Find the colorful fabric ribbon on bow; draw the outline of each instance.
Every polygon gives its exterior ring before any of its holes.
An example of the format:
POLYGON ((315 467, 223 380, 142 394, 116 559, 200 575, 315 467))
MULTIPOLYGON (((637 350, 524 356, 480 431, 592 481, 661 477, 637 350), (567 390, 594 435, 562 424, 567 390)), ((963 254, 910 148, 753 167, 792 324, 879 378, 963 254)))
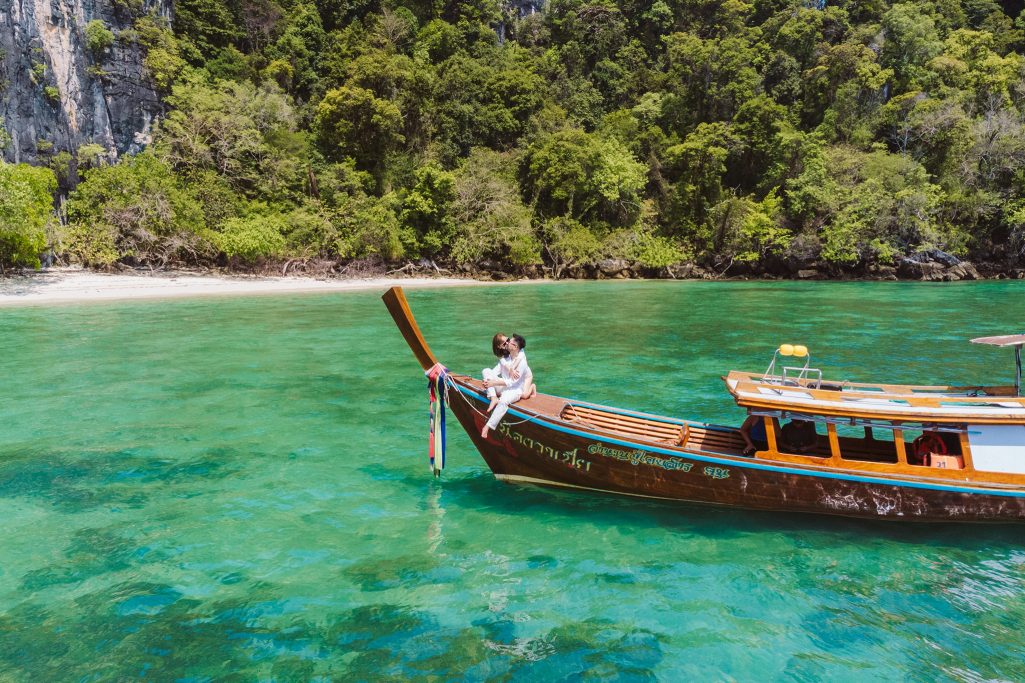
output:
POLYGON ((430 402, 429 410, 430 420, 429 455, 431 470, 435 477, 439 476, 445 465, 446 431, 445 422, 445 384, 448 374, 448 369, 439 363, 437 363, 424 373, 428 378, 428 383, 430 402))

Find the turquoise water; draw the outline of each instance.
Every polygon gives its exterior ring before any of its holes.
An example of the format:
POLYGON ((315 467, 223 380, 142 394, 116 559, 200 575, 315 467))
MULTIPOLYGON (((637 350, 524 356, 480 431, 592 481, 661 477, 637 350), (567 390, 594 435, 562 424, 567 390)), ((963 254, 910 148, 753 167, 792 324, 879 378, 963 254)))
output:
MULTIPOLYGON (((379 299, 381 292, 28 308, 0 310, 0 408, 0 681, 465 679, 469 680, 740 680, 1025 680, 1025 528, 901 525, 680 506, 508 486, 495 482, 465 435, 450 429, 449 466, 438 481, 427 472, 425 382, 379 299)), ((541 391, 672 415, 736 423, 740 418, 717 378, 731 369, 762 370, 780 342, 805 343, 828 377, 855 380, 1011 383, 1013 353, 968 345, 966 337, 1022 331, 1025 309, 1023 284, 614 282, 413 290, 408 298, 435 353, 453 369, 474 372, 489 363, 489 338, 497 329, 522 333, 541 391)))

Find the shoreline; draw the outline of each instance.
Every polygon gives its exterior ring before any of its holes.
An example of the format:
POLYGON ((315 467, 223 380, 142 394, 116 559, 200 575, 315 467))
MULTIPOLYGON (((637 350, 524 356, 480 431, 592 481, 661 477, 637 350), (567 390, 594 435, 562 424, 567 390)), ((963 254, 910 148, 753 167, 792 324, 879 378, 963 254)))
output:
MULTIPOLYGON (((187 298, 326 293, 383 289, 398 285, 410 289, 575 281, 632 280, 650 278, 604 276, 555 280, 547 278, 523 277, 513 280, 480 279, 466 276, 462 277, 373 276, 355 277, 274 276, 178 271, 103 273, 76 267, 55 267, 37 271, 0 278, 0 308, 123 301, 171 300, 187 298)), ((864 281, 930 281, 907 278, 899 280, 894 277, 818 278, 789 278, 794 281, 826 281, 841 282, 864 281)), ((757 276, 735 276, 714 279, 722 281, 780 281, 788 278, 757 276)), ((705 281, 709 278, 690 276, 653 279, 669 281, 705 281)), ((1006 277, 967 278, 981 280, 1022 279, 1006 277)))
POLYGON ((379 289, 383 290, 396 285, 411 288, 468 286, 502 283, 447 277, 377 277, 342 279, 295 277, 211 275, 182 272, 170 272, 127 274, 98 273, 78 268, 53 268, 23 275, 15 275, 0 279, 0 308, 79 303, 181 299, 185 298, 343 292, 379 289))

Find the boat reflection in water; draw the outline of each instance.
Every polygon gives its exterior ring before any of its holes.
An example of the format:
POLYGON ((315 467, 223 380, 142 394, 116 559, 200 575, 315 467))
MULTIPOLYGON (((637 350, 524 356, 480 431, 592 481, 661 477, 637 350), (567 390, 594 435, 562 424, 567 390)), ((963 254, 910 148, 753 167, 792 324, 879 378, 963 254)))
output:
MULTIPOLYGON (((1015 386, 932 386, 830 382, 812 367, 805 347, 783 344, 765 373, 730 372, 723 380, 730 394, 764 429, 763 440, 751 456, 740 428, 659 416, 543 394, 514 403, 497 430, 481 438, 488 402, 481 381, 458 373, 447 375, 449 406, 498 480, 642 497, 777 511, 821 513, 866 518, 926 521, 1008 522, 1025 521, 1025 398, 1020 396, 1020 351, 1025 334, 974 339, 980 343, 1014 347, 1018 361, 1015 386)), ((438 362, 420 333, 401 288, 395 286, 384 295, 384 301, 422 368, 427 371, 438 362)))

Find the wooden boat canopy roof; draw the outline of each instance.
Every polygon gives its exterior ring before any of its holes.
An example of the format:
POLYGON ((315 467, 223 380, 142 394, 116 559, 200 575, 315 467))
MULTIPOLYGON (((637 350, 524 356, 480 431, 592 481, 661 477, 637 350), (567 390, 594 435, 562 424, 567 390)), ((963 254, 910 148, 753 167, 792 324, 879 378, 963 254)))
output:
POLYGON ((820 381, 816 379, 786 379, 759 374, 734 371, 723 379, 738 405, 756 411, 778 411, 828 416, 905 421, 953 422, 977 424, 1025 424, 1025 397, 1018 397, 1013 386, 963 386, 909 385, 820 381))
POLYGON ((1025 345, 1025 334, 1014 334, 1012 335, 1007 335, 991 336, 974 338, 970 340, 973 343, 991 345, 1000 347, 1019 346, 1025 345))

